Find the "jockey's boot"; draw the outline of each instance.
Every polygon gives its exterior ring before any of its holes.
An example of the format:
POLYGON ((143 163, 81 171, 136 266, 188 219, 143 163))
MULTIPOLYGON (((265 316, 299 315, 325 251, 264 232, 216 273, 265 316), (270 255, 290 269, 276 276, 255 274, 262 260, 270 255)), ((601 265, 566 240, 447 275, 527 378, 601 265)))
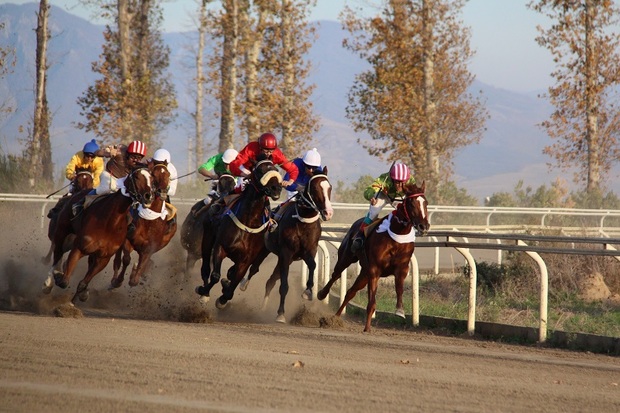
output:
POLYGON ((72 205, 72 212, 74 217, 80 214, 82 211, 84 207, 83 199, 82 201, 79 201, 72 205))
POLYGON ((365 228, 369 225, 367 223, 363 222, 362 223, 358 232, 352 241, 351 248, 351 252, 355 253, 361 250, 364 244, 365 237, 364 232, 365 228))
POLYGON ((209 216, 214 217, 220 215, 224 209, 224 200, 222 199, 218 199, 213 201, 209 207, 208 212, 209 216))
POLYGON ((269 220, 268 231, 271 233, 275 231, 278 227, 278 223, 275 219, 271 218, 269 220))

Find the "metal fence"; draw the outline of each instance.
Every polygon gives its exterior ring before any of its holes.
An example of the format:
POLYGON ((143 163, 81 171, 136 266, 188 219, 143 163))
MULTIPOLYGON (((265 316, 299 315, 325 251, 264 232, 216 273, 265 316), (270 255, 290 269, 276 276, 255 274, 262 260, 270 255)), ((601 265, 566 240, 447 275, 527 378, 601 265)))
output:
MULTIPOLYGON (((426 237, 416 242, 416 249, 434 248, 434 273, 439 273, 439 258, 441 249, 455 249, 464 257, 470 269, 467 330, 470 335, 474 334, 475 328, 477 271, 472 250, 496 250, 498 263, 502 261, 502 251, 518 251, 526 253, 539 265, 540 275, 540 295, 539 342, 545 342, 547 335, 548 293, 548 268, 539 253, 603 256, 613 256, 620 261, 620 237, 620 210, 561 209, 557 208, 520 208, 428 206, 433 230, 426 237), (557 235, 528 235, 533 232, 553 233, 557 235)), ((353 220, 363 215, 367 209, 367 204, 356 204, 334 203, 336 219, 324 224, 317 259, 319 263, 314 293, 315 297, 320 281, 324 285, 331 275, 330 247, 337 249, 344 234, 353 220)), ((45 229, 47 209, 56 203, 58 196, 47 198, 43 195, 11 194, 0 194, 0 202, 35 202, 41 204, 41 229, 45 229)), ((412 320, 414 325, 419 325, 419 288, 420 270, 415 253, 411 260, 412 290, 412 320)), ((199 199, 174 199, 175 206, 188 209, 199 199)), ((340 283, 340 302, 342 303, 347 287, 346 270, 342 275, 340 283)), ((307 277, 307 269, 302 261, 302 285, 307 277)))

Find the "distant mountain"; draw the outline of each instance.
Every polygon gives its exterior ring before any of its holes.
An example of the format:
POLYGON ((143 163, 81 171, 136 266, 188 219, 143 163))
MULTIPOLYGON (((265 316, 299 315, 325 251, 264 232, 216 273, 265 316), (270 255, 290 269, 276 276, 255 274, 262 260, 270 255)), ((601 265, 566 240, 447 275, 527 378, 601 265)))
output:
MULTIPOLYGON (((519 178, 535 187, 552 181, 556 175, 547 173, 542 148, 550 143, 550 139, 536 126, 550 114, 550 106, 532 94, 522 94, 495 88, 476 81, 472 87, 474 91, 482 91, 491 115, 484 137, 480 143, 465 149, 454 159, 457 183, 479 198, 501 191, 511 191, 519 178)), ((317 85, 313 98, 314 109, 321 116, 323 125, 311 144, 319 149, 334 181, 354 182, 362 174, 378 175, 388 166, 371 156, 356 142, 368 136, 354 134, 345 117, 348 91, 354 80, 355 75, 367 67, 366 63, 340 47, 345 34, 338 23, 321 20, 318 24, 318 38, 309 55, 314 67, 308 81, 317 85)), ((48 98, 53 115, 52 132, 53 159, 59 172, 72 153, 78 150, 91 137, 72 126, 80 117, 76 100, 96 78, 90 67, 101 51, 103 26, 96 25, 52 6, 50 16, 51 41, 49 45, 48 98)), ((21 152, 19 127, 26 125, 33 113, 35 32, 37 3, 21 5, 9 4, 0 5, 0 14, 6 25, 0 36, 0 44, 16 46, 18 55, 17 66, 13 73, 0 81, 0 95, 18 109, 14 115, 0 121, 0 150, 11 153, 21 152)), ((193 74, 188 68, 192 61, 188 49, 195 33, 165 33, 163 39, 172 49, 170 72, 177 91, 180 108, 178 122, 168 131, 165 145, 171 150, 175 164, 181 174, 188 170, 187 153, 190 119, 189 114, 193 107, 188 92, 193 74)), ((204 138, 214 143, 217 134, 215 130, 204 138)))

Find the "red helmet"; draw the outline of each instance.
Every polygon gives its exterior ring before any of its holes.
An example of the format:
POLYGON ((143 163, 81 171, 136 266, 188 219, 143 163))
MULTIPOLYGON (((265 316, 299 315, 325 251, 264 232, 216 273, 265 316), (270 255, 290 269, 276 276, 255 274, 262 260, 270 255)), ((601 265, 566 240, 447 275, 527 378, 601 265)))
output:
POLYGON ((127 148, 127 153, 130 154, 138 154, 144 156, 146 155, 146 145, 140 141, 132 141, 127 148))
POLYGON ((391 177, 393 181, 399 181, 403 182, 408 180, 410 176, 410 171, 407 165, 400 163, 396 163, 391 167, 390 172, 390 177, 391 177))
POLYGON ((265 133, 260 136, 258 142, 261 149, 275 150, 277 147, 277 139, 273 133, 267 132, 269 133, 265 133))

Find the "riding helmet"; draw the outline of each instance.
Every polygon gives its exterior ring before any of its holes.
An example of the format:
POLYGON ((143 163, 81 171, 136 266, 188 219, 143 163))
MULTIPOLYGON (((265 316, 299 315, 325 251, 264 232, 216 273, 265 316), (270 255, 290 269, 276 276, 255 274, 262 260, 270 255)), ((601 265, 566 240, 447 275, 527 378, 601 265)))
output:
POLYGON ((153 160, 156 161, 161 162, 165 162, 170 163, 171 161, 171 156, 168 150, 164 149, 160 149, 156 150, 153 156, 153 160))
POLYGON ((263 134, 259 137, 259 138, 258 142, 261 149, 274 150, 277 148, 277 139, 273 133, 268 132, 263 134))
POLYGON ((146 155, 146 145, 140 141, 132 141, 127 148, 127 153, 130 154, 138 154, 144 156, 146 155))
POLYGON ((238 153, 239 152, 232 148, 225 151, 224 150, 222 157, 222 161, 227 164, 229 164, 237 157, 238 153))
POLYGON ((319 167, 321 164, 321 157, 316 148, 313 148, 313 149, 306 152, 303 158, 304 165, 305 164, 309 166, 319 167))
POLYGON ((92 139, 92 140, 84 145, 83 149, 83 153, 89 153, 93 154, 99 150, 99 147, 96 142, 95 139, 92 139))
POLYGON ((399 163, 395 163, 390 170, 390 176, 393 181, 399 181, 403 182, 408 180, 410 176, 410 171, 406 164, 399 163))

